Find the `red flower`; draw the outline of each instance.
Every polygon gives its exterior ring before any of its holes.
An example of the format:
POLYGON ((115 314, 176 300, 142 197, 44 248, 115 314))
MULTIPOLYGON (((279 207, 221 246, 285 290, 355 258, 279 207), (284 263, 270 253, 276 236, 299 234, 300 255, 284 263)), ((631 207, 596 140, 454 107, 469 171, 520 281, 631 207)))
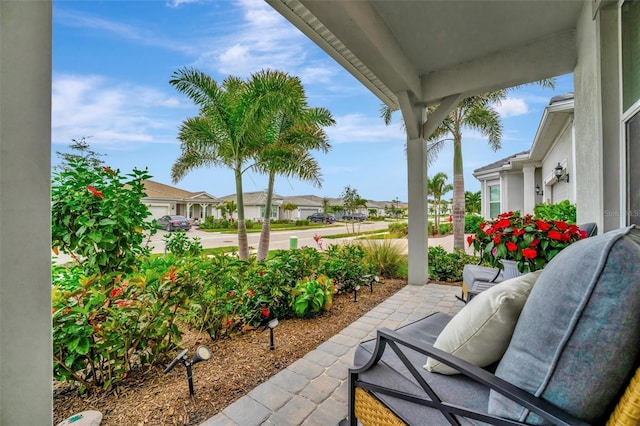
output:
POLYGON ((233 322, 232 319, 229 318, 224 324, 225 329, 226 328, 232 325, 233 322))
POLYGON ((229 297, 234 297, 236 295, 235 291, 229 291, 228 294, 229 297))
POLYGON ((588 238, 586 237, 588 236, 586 231, 584 230, 579 230, 581 240, 582 239, 588 238))
POLYGON ((498 223, 494 225, 496 227, 494 228, 502 229, 507 228, 511 225, 511 221, 510 220, 505 218, 506 219, 501 219, 498 223))
POLYGON ((534 239, 531 243, 530 246, 533 247, 537 246, 539 244, 539 240, 538 239, 534 237, 534 239))
POLYGON ((507 246, 508 251, 516 251, 518 248, 517 244, 514 243, 510 241, 506 243, 506 248, 507 246))
POLYGON ((258 275, 262 276, 266 273, 264 271, 260 270, 259 272, 258 270, 258 275))
POLYGON ((483 230, 484 230, 484 228, 486 224, 485 222, 481 222, 479 226, 480 229, 483 230))
POLYGON ((126 306, 127 304, 127 302, 125 301, 118 301, 117 304, 119 308, 122 308, 126 306))
POLYGON ((118 287, 114 287, 110 293, 110 297, 118 297, 122 295, 123 293, 123 292, 122 288, 118 287))
POLYGON ((488 235, 492 235, 495 231, 494 227, 490 227, 484 232, 488 235))
POLYGON ((493 239, 494 243, 499 244, 501 241, 501 235, 497 235, 493 237, 493 239))
POLYGON ((566 233, 566 232, 561 235, 563 243, 564 242, 568 242, 570 241, 572 237, 570 233, 566 233))
POLYGON ((507 212, 504 212, 498 215, 499 218, 508 218, 512 216, 513 216, 513 212, 511 211, 507 212))
POLYGON ((451 215, 448 217, 448 221, 451 223, 453 221, 453 217, 451 215))
POLYGON ((536 223, 536 227, 538 230, 545 231, 549 230, 550 226, 550 224, 546 222, 539 220, 537 220, 536 223))
POLYGON ((253 297, 255 296, 255 292, 252 290, 248 290, 247 293, 249 297, 253 297))
POLYGON ((568 228, 568 226, 566 222, 558 221, 553 221, 554 225, 561 231, 566 231, 568 228))
POLYGON ((473 241, 473 236, 471 235, 470 234, 467 238, 468 245, 471 245, 473 241))
POLYGON ((548 233, 548 237, 551 239, 561 241, 563 240, 562 235, 561 233, 555 230, 550 230, 548 233))
POLYGON ((514 227, 513 231, 513 235, 515 236, 519 236, 524 234, 526 231, 523 229, 518 229, 514 227))
POLYGON ((266 318, 268 318, 270 314, 269 310, 263 305, 261 309, 261 314, 266 318))
POLYGON ((93 187, 92 186, 88 186, 87 188, 93 195, 102 199, 104 199, 104 194, 93 187))
POLYGON ((522 250, 522 255, 527 259, 532 259, 536 258, 537 254, 537 251, 534 249, 530 248, 526 248, 522 250))

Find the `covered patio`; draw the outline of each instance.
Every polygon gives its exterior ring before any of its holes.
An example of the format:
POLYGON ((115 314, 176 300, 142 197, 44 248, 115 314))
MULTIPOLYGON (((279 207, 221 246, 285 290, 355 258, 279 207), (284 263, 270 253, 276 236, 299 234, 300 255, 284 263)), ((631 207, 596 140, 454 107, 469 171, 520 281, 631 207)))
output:
MULTIPOLYGON (((606 0, 513 2, 491 1, 426 2, 269 0, 269 4, 310 37, 391 108, 400 108, 406 126, 408 147, 409 253, 409 283, 419 285, 427 283, 426 139, 463 97, 573 72, 575 92, 576 169, 578 222, 595 222, 603 232, 640 221, 640 169, 629 166, 640 162, 640 12, 630 1, 617 2, 606 0), (426 117, 427 106, 440 105, 433 113, 426 117)), ((0 379, 0 424, 51 424, 52 418, 50 255, 51 12, 51 2, 3 1, 0 5, 0 219, 0 379), (12 226, 17 217, 29 226, 12 226)))

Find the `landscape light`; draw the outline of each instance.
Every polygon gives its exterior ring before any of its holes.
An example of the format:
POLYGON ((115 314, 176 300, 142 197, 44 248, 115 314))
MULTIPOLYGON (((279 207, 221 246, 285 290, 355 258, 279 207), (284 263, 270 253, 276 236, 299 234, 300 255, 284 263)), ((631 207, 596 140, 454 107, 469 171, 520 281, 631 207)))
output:
POLYGON ((186 369, 190 397, 194 395, 192 367, 196 363, 210 359, 211 353, 209 349, 205 346, 199 346, 196 350, 193 359, 189 362, 187 355, 189 349, 185 349, 165 368, 164 372, 165 374, 171 371, 175 366, 178 362, 182 362, 186 369))
POLYGON ((274 338, 274 329, 279 323, 277 318, 275 318, 267 323, 267 327, 269 328, 270 332, 270 350, 274 350, 275 349, 274 338))
POLYGON ((354 288, 354 302, 358 302, 357 297, 357 292, 360 288, 360 285, 356 285, 354 288))

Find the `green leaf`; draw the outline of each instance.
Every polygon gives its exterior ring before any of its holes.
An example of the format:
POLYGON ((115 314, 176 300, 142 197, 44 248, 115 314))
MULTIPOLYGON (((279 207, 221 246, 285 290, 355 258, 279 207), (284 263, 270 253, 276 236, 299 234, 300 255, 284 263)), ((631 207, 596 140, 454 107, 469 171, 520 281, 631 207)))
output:
POLYGON ((90 240, 96 243, 100 242, 102 240, 102 236, 100 233, 96 232, 90 232, 89 235, 90 240))
POLYGON ((114 220, 109 218, 104 218, 106 219, 102 219, 99 223, 100 226, 114 225, 118 223, 114 220))

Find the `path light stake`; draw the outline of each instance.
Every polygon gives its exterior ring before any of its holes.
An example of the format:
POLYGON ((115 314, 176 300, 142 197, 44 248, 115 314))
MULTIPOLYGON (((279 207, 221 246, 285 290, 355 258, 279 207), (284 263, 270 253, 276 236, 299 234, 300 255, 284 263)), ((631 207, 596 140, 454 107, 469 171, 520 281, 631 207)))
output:
POLYGON ((194 395, 192 367, 196 363, 210 359, 211 354, 210 350, 205 346, 199 346, 196 350, 193 358, 190 362, 187 357, 188 349, 183 350, 167 367, 164 371, 165 374, 171 371, 179 361, 185 365, 186 369, 190 397, 194 395))
POLYGON ((357 297, 357 292, 360 288, 360 285, 356 285, 354 288, 354 302, 358 302, 357 297))
POLYGON ((274 329, 279 323, 277 318, 275 318, 267 323, 267 327, 269 328, 270 332, 270 350, 274 350, 275 349, 274 338, 274 329))

